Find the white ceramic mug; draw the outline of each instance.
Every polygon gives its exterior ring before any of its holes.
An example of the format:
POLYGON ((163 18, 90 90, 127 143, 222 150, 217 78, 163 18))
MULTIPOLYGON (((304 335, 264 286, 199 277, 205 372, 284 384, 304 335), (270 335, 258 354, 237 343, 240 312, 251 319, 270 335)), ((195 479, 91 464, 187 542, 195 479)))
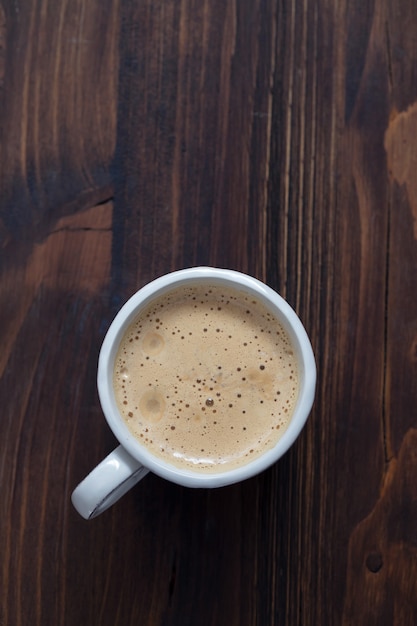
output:
POLYGON ((310 341, 300 320, 288 303, 268 286, 254 278, 236 271, 206 267, 196 267, 170 273, 159 278, 146 285, 131 297, 117 314, 106 335, 99 355, 98 372, 98 390, 103 411, 109 426, 121 444, 111 453, 77 486, 72 495, 72 502, 77 511, 86 519, 94 518, 113 504, 150 471, 172 482, 189 487, 219 487, 244 480, 261 472, 274 463, 289 449, 300 433, 308 417, 313 403, 316 383, 316 365, 310 341), (204 281, 246 291, 265 304, 286 330, 296 352, 299 372, 299 389, 298 398, 288 427, 274 447, 252 461, 228 471, 204 473, 176 467, 155 456, 133 436, 122 418, 118 409, 113 388, 113 373, 115 359, 122 336, 141 310, 155 298, 176 287, 186 284, 200 284, 204 281))

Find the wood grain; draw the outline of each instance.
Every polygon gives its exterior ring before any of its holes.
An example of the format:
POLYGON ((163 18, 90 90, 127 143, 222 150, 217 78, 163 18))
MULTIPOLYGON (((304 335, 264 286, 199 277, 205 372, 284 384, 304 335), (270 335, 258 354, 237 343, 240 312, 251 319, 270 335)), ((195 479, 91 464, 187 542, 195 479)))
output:
POLYGON ((0 485, 0 624, 15 626, 56 624, 233 626, 414 625, 417 619, 416 452, 417 400, 417 189, 415 180, 417 115, 417 7, 412 1, 278 0, 166 0, 66 2, 5 0, 0 6, 0 333, 0 485), (309 422, 291 451, 274 467, 246 483, 212 491, 183 489, 150 475, 101 517, 87 523, 74 512, 69 499, 73 488, 116 443, 103 418, 96 393, 96 364, 101 341, 117 309, 139 286, 168 271, 197 264, 210 264, 250 272, 281 292, 300 315, 312 339, 319 375, 316 402, 309 422))
POLYGON ((2 195, 1 218, 2 249, 9 241, 12 245, 36 237, 44 237, 53 221, 81 206, 80 197, 89 193, 89 202, 102 201, 110 196, 111 181, 108 171, 114 148, 116 133, 119 11, 117 3, 106 3, 105 8, 97 3, 33 1, 24 7, 18 3, 8 2, 3 4, 4 55, 5 65, 2 89, 2 114, 1 173, 2 195))

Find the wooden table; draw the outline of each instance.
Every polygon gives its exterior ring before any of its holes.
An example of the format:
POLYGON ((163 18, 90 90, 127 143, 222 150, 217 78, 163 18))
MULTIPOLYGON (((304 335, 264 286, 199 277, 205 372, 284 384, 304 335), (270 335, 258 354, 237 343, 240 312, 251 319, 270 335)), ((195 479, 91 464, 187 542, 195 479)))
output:
POLYGON ((1 323, 0 512, 0 624, 10 626, 77 626, 416 625, 417 613, 417 4, 412 0, 316 0, 152 0, 28 1, 6 0, 0 5, 1 153, 0 272, 1 323), (102 415, 96 391, 96 359, 106 329, 121 304, 144 283, 168 271, 200 263, 249 272, 278 290, 298 312, 310 335, 318 363, 318 389, 313 413, 299 440, 281 461, 258 477, 238 485, 210 491, 181 488, 150 475, 115 506, 94 521, 84 522, 69 503, 72 489, 116 443, 102 415))

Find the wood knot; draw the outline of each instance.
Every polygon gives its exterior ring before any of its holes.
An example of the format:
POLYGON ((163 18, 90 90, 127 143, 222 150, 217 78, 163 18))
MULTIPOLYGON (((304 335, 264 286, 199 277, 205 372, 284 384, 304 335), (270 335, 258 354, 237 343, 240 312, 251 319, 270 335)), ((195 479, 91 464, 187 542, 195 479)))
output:
POLYGON ((366 559, 366 566, 369 571, 373 573, 376 573, 382 568, 383 564, 383 560, 382 555, 378 552, 373 552, 369 554, 368 555, 366 559))

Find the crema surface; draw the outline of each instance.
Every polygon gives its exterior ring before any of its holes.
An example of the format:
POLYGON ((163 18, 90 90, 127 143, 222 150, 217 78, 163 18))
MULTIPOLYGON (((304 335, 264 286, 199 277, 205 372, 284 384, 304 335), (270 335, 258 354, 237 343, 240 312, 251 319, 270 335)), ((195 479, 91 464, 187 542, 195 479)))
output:
POLYGON ((266 307, 250 294, 225 287, 204 285, 180 287, 159 297, 139 314, 122 339, 115 362, 114 385, 117 402, 122 416, 133 435, 154 454, 177 467, 212 472, 225 471, 244 465, 274 446, 288 425, 298 396, 298 376, 296 356, 286 332, 266 307))

